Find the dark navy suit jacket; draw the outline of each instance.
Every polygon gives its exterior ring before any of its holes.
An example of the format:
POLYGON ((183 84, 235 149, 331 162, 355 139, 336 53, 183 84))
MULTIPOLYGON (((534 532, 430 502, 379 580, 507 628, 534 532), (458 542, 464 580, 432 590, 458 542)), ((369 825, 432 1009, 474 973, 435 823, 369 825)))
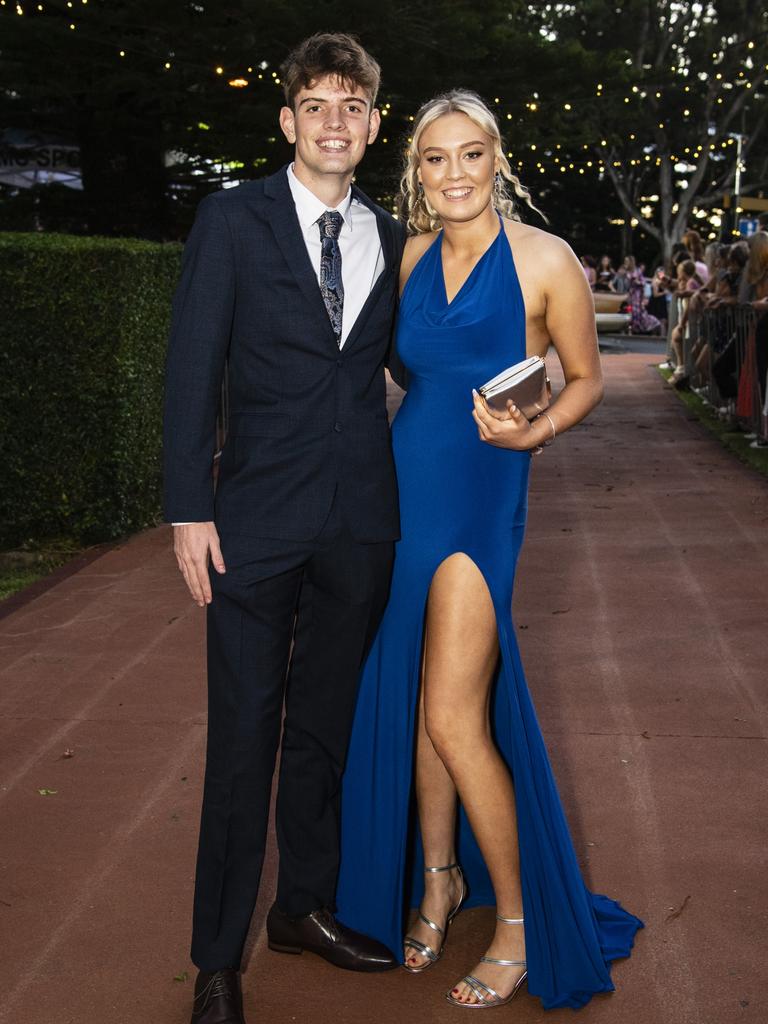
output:
POLYGON ((215 521, 220 531, 290 540, 310 540, 320 532, 335 496, 344 518, 356 540, 369 542, 397 539, 399 528, 396 486, 386 411, 384 365, 390 352, 404 234, 400 224, 353 186, 353 196, 376 214, 385 265, 344 345, 339 351, 301 231, 285 169, 270 177, 212 194, 202 201, 185 249, 181 278, 175 295, 167 364, 164 428, 164 510, 167 521, 215 521), (212 477, 216 418, 224 365, 229 360, 229 432, 222 454, 215 498, 212 477))

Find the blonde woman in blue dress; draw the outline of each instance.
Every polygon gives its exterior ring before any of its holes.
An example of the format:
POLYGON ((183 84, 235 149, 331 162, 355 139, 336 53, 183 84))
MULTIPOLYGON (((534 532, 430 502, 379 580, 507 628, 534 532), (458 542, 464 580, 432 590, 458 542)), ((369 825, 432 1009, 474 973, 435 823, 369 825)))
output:
POLYGON ((427 103, 416 118, 403 179, 404 210, 411 234, 403 256, 397 349, 407 372, 407 393, 392 429, 400 494, 402 540, 398 543, 389 605, 363 672, 343 790, 341 871, 338 892, 339 915, 347 923, 400 950, 405 970, 420 974, 442 956, 449 923, 462 906, 495 904, 498 919, 491 945, 446 996, 454 1006, 479 1009, 505 1004, 526 983, 547 1007, 584 1005, 594 993, 612 990, 609 961, 628 954, 640 921, 607 897, 590 893, 584 885, 523 673, 510 614, 515 569, 524 531, 530 456, 582 420, 601 399, 602 389, 592 297, 578 261, 567 244, 556 236, 521 222, 506 188, 530 202, 506 160, 495 117, 477 95, 457 90, 427 103), (545 414, 530 422, 513 406, 494 414, 475 391, 485 381, 529 355, 544 355, 553 344, 564 372, 565 386, 545 414), (418 915, 403 936, 408 907, 419 905, 418 915), (410 813, 413 793, 416 799, 418 828, 410 813))

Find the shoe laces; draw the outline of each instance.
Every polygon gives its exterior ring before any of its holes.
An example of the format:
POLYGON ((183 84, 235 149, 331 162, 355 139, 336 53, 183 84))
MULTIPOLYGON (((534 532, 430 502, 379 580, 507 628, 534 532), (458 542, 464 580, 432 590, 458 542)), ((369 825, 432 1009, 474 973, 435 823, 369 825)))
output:
POLYGON ((230 973, 224 970, 215 972, 205 987, 197 996, 195 1002, 199 1002, 205 1006, 210 1000, 216 997, 223 996, 228 997, 233 995, 230 973))
POLYGON ((341 934, 337 920, 331 911, 325 907, 313 912, 312 916, 321 926, 326 935, 333 941, 339 941, 341 934))
POLYGON ((210 992, 211 997, 222 996, 227 996, 231 995, 231 978, 227 972, 221 971, 215 974, 212 980, 212 986, 210 992))

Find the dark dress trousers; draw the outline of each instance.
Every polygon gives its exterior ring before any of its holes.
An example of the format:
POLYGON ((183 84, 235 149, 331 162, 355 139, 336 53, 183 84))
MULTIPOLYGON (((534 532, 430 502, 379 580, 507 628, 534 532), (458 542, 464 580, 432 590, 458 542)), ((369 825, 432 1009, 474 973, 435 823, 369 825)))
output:
POLYGON ((271 785, 285 704, 276 818, 280 858, 277 903, 286 913, 297 917, 334 903, 339 854, 339 791, 361 665, 386 601, 394 540, 399 536, 397 494, 386 411, 384 367, 390 348, 397 291, 397 273, 404 240, 401 226, 354 187, 352 196, 375 213, 385 266, 340 351, 300 229, 285 169, 272 177, 213 194, 202 201, 185 249, 181 279, 175 297, 167 366, 164 436, 165 516, 168 521, 216 521, 227 571, 221 576, 211 569, 213 601, 208 607, 208 746, 194 904, 192 959, 203 970, 238 967, 257 893, 265 845, 271 785), (216 415, 225 360, 229 371, 229 433, 222 453, 215 497, 212 480, 216 415))

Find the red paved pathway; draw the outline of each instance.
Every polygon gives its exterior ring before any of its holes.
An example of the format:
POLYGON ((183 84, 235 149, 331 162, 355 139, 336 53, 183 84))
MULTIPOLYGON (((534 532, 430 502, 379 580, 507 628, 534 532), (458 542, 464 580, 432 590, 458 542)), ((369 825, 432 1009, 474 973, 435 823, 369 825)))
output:
MULTIPOLYGON (((523 655, 577 845, 592 887, 618 897, 648 922, 631 960, 615 967, 616 994, 594 1000, 578 1017, 586 1023, 721 1024, 766 1021, 768 988, 763 955, 766 927, 765 711, 766 699, 765 589, 768 578, 768 487, 702 433, 649 367, 647 355, 607 356, 608 394, 600 410, 536 461, 531 493, 531 512, 515 607, 523 655)), ((16 1024, 186 1024, 193 974, 187 958, 189 913, 204 740, 203 615, 188 601, 170 555, 168 530, 136 536, 0 621, 0 1021, 16 1024)), ((444 961, 425 975, 360 976, 334 970, 318 959, 281 957, 266 950, 261 926, 274 876, 274 856, 267 866, 245 982, 250 1023, 351 1024, 457 1022, 459 1012, 442 1002, 442 992, 476 960, 491 928, 492 912, 476 909, 457 918, 444 961)), ((572 1021, 571 1010, 544 1015, 536 1001, 523 994, 498 1019, 572 1021)))

